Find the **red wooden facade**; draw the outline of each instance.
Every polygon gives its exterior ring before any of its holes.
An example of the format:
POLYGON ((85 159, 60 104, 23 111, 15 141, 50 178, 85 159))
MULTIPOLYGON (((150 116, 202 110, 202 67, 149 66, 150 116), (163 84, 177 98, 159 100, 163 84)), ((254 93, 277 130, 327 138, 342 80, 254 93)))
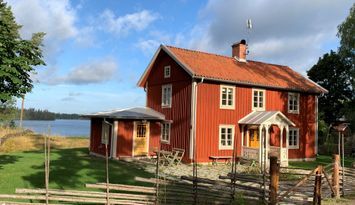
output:
MULTIPOLYGON (((112 133, 117 133, 115 137, 117 142, 112 146, 112 135, 110 129, 110 134, 108 146, 108 155, 115 159, 134 157, 133 150, 134 120, 114 120, 112 119, 108 122, 118 125, 113 128, 117 130, 112 133), (116 150, 116 152, 111 155, 112 150, 116 150), (115 146, 115 148, 112 147, 115 146)), ((102 126, 103 118, 92 118, 91 121, 90 147, 90 152, 97 155, 105 156, 106 149, 105 148, 105 144, 103 144, 101 140, 102 136, 102 126)), ((161 133, 160 123, 152 121, 148 123, 150 128, 148 141, 149 147, 154 148, 160 148, 160 137, 161 133)), ((153 149, 149 149, 148 152, 149 155, 153 155, 153 149)))
MULTIPOLYGON (((299 148, 289 148, 288 153, 288 159, 310 159, 315 157, 317 150, 316 144, 317 128, 317 96, 327 91, 285 66, 275 65, 252 61, 249 63, 244 59, 222 56, 172 47, 161 46, 141 78, 138 85, 146 90, 146 106, 164 115, 165 121, 171 123, 169 141, 163 143, 161 139, 162 121, 151 121, 149 133, 149 153, 154 149, 170 150, 174 148, 185 149, 184 162, 192 162, 193 139, 196 138, 196 161, 201 163, 210 162, 209 156, 232 156, 232 150, 220 149, 220 125, 234 125, 234 142, 237 155, 242 156, 242 133, 241 126, 238 122, 252 112, 252 89, 263 89, 265 93, 265 111, 280 111, 299 131, 299 148), (221 84, 234 87, 234 109, 220 109, 221 93, 221 84), (288 98, 289 92, 299 94, 299 110, 297 114, 288 112, 288 98), (170 84, 172 89, 171 106, 167 107, 162 106, 162 87, 170 84), (164 75, 164 69, 167 65, 171 67, 169 77, 164 75), (245 79, 240 75, 245 75, 245 79)), ((113 133, 117 139, 114 144, 116 152, 112 156, 116 158, 133 156, 133 144, 134 122, 130 120, 113 120, 109 122, 117 125, 113 133)), ((90 150, 94 153, 104 155, 104 146, 100 146, 101 124, 103 119, 92 118, 91 129, 91 143, 90 150)), ((281 139, 279 127, 272 125, 269 130, 270 136, 269 145, 279 147, 281 139)), ((282 137, 283 148, 287 148, 285 131, 282 137)))
POLYGON ((172 120, 170 136, 170 143, 161 143, 161 149, 170 150, 174 147, 185 149, 184 161, 189 161, 190 147, 189 138, 190 140, 191 116, 191 78, 176 62, 165 53, 161 52, 154 64, 154 68, 147 79, 147 106, 165 115, 165 120, 172 120), (162 86, 167 84, 172 84, 172 101, 171 108, 162 108, 162 86), (164 78, 163 68, 167 65, 171 65, 171 78, 164 78))

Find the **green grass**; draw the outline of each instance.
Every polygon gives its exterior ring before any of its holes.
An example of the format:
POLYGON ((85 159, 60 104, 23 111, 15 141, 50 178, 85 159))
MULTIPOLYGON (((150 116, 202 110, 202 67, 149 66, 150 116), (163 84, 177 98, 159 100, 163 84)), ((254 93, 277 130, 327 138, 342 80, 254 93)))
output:
MULTIPOLYGON (((301 162, 289 162, 290 167, 300 168, 307 169, 314 169, 319 165, 324 165, 324 166, 329 164, 332 163, 332 156, 320 155, 318 155, 315 161, 301 162)), ((345 167, 351 167, 352 161, 353 163, 355 159, 350 157, 345 157, 345 167)))
MULTIPOLYGON (((49 187, 53 189, 66 189, 85 190, 85 183, 92 183, 105 182, 105 160, 102 158, 93 157, 88 155, 88 148, 73 148, 69 149, 57 149, 51 150, 50 174, 49 187)), ((14 193, 16 188, 44 188, 44 155, 43 151, 27 151, 23 152, 0 154, 0 189, 2 194, 7 193, 14 193)), ((134 176, 147 177, 153 177, 152 174, 145 172, 143 168, 128 162, 112 161, 109 162, 110 178, 110 183, 137 184, 134 180, 134 176)))

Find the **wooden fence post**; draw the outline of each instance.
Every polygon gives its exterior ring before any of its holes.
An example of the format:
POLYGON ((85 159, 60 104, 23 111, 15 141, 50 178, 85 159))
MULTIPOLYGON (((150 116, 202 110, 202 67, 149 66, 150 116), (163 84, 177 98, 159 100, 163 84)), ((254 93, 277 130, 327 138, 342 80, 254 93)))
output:
POLYGON ((270 173, 270 188, 269 186, 270 192, 269 198, 270 202, 269 205, 275 205, 277 204, 278 194, 279 175, 279 165, 277 161, 279 159, 275 156, 271 156, 273 157, 270 157, 270 169, 269 167, 270 173))
POLYGON ((313 201, 313 205, 321 205, 321 187, 322 181, 321 183, 322 177, 322 173, 323 167, 319 165, 316 172, 315 182, 314 193, 313 201))
POLYGON ((157 151, 157 155, 156 170, 156 192, 155 205, 158 205, 159 203, 159 182, 160 178, 159 177, 159 169, 160 155, 160 151, 157 151))
POLYGON ((334 192, 333 197, 338 198, 336 199, 340 198, 340 194, 339 177, 339 172, 340 158, 339 154, 334 154, 333 157, 333 175, 332 180, 335 193, 334 192))

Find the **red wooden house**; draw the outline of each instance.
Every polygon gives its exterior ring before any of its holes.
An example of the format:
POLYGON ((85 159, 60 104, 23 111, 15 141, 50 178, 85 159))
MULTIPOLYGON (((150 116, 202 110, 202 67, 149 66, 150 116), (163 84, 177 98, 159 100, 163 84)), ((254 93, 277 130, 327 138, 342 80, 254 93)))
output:
MULTIPOLYGON (((147 97, 146 107, 162 114, 166 118, 157 120, 156 127, 150 126, 150 132, 161 137, 156 143, 149 143, 149 146, 168 150, 174 147, 185 149, 184 162, 191 162, 194 157, 200 163, 210 162, 210 156, 231 156, 234 145, 237 155, 260 161, 271 155, 276 155, 285 166, 289 160, 309 160, 314 159, 317 152, 317 96, 328 91, 286 66, 246 60, 246 41, 242 41, 232 46, 232 57, 161 45, 137 84, 145 89, 147 97), (263 145, 266 155, 261 152, 263 145)), ((93 153, 98 145, 92 141, 100 136, 94 134, 97 129, 92 123, 91 149, 93 153)), ((129 135, 134 134, 135 127, 129 135)))

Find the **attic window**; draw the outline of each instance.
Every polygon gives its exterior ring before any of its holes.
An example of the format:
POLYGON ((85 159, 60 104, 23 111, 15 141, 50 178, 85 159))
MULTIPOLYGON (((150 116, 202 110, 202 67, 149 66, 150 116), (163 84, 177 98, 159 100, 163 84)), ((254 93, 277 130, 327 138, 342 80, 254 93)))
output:
POLYGON ((171 66, 169 65, 170 66, 165 66, 164 69, 164 78, 170 78, 171 72, 171 66))

